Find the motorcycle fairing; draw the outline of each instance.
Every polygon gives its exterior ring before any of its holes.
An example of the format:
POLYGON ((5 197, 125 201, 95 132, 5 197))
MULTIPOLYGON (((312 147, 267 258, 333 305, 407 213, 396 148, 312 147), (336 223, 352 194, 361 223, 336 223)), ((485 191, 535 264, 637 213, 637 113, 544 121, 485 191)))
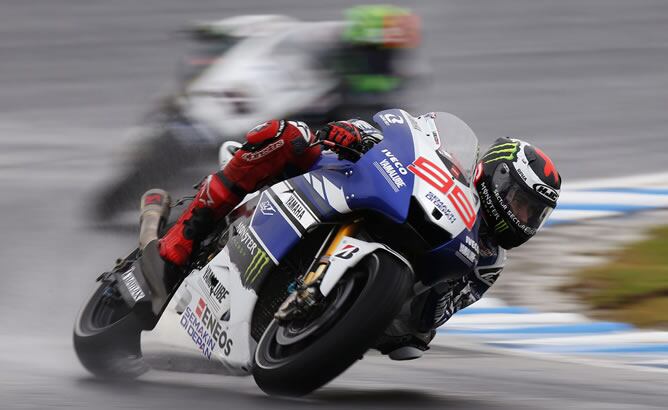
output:
POLYGON ((478 239, 478 234, 480 222, 478 220, 472 230, 463 230, 455 237, 429 251, 416 262, 414 267, 417 274, 425 285, 430 286, 442 281, 456 279, 460 278, 468 273, 477 263, 479 258, 478 239))
POLYGON ((306 197, 314 199, 317 204, 319 198, 325 201, 323 216, 326 219, 336 217, 332 209, 341 214, 357 210, 373 210, 381 213, 397 223, 403 223, 407 217, 414 180, 414 175, 408 172, 405 167, 415 159, 415 152, 411 129, 407 120, 403 120, 404 110, 386 110, 375 115, 374 119, 378 121, 382 118, 401 118, 401 122, 389 123, 382 128, 384 139, 368 151, 355 163, 338 160, 335 154, 324 154, 308 173, 303 176, 307 183, 299 180, 299 176, 288 181, 299 187, 306 197), (321 181, 325 189, 320 189, 321 181))
POLYGON ((402 262, 412 271, 412 267, 409 261, 399 254, 390 248, 380 243, 363 241, 352 237, 345 236, 335 251, 330 259, 330 264, 320 284, 320 291, 326 297, 349 268, 353 267, 366 256, 379 249, 381 249, 393 255, 402 262))
MULTIPOLYGON (((467 243, 477 243, 477 224, 468 230, 461 221, 450 221, 434 218, 431 212, 432 203, 424 197, 433 187, 406 169, 419 157, 425 157, 444 168, 434 149, 435 140, 420 130, 428 126, 428 119, 414 118, 401 110, 386 110, 374 116, 383 129, 384 140, 371 149, 358 162, 339 161, 331 155, 323 155, 310 172, 276 184, 245 204, 243 210, 233 214, 239 218, 232 220, 227 245, 201 270, 192 272, 186 280, 196 294, 188 305, 191 320, 199 324, 212 347, 209 357, 221 361, 230 372, 249 372, 256 343, 250 333, 253 311, 264 279, 308 230, 323 221, 332 220, 356 210, 373 209, 400 223, 406 221, 411 195, 416 198, 434 223, 451 232, 453 239, 432 250, 431 258, 421 264, 438 263, 431 266, 453 266, 448 271, 461 274, 465 266, 473 266, 478 255, 467 243), (211 294, 212 276, 216 281, 215 288, 224 287, 223 297, 206 297, 207 293, 211 294), (202 313, 209 309, 215 313, 216 322, 201 323, 206 316, 202 313), (224 334, 225 344, 219 345, 224 334)), ((322 286, 325 292, 330 291, 338 280, 357 258, 386 246, 378 243, 364 243, 354 238, 346 238, 337 250, 333 263, 335 267, 322 286)), ((470 187, 455 181, 470 201, 474 200, 470 187)), ((221 295, 220 291, 213 290, 213 295, 221 295)), ((449 199, 439 193, 443 202, 449 199)), ((388 249, 402 260, 401 256, 388 249)), ((476 212, 480 207, 476 201, 476 212)))
POLYGON ((190 301, 180 319, 180 324, 207 359, 221 362, 229 374, 247 374, 251 371, 252 357, 256 344, 250 333, 253 310, 259 296, 251 286, 256 282, 248 277, 249 266, 257 266, 249 273, 254 274, 258 269, 265 270, 258 265, 241 266, 232 260, 239 257, 234 244, 227 244, 203 269, 194 271, 184 280, 191 295, 190 301), (221 286, 225 291, 220 299, 211 296, 211 278, 215 278, 216 286, 221 286), (207 350, 203 351, 201 346, 205 346, 207 350))

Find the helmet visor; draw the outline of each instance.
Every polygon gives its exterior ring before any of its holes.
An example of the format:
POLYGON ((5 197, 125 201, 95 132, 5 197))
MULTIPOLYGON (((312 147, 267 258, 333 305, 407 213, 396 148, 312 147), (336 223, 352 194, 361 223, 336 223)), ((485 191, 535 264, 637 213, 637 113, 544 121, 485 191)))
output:
POLYGON ((541 228, 552 212, 554 208, 544 203, 531 194, 527 192, 522 188, 521 184, 514 181, 507 164, 502 164, 495 169, 492 181, 502 199, 519 222, 531 230, 537 230, 541 228))

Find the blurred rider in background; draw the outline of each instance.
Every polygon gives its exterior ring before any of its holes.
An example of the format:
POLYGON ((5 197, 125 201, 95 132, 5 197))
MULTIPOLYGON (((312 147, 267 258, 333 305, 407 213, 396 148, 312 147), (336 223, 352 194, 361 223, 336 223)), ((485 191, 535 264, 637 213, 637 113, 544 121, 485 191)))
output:
POLYGON ((289 56, 292 48, 307 48, 312 50, 313 68, 325 72, 335 79, 337 85, 330 96, 322 97, 322 106, 304 108, 304 112, 288 113, 318 125, 341 118, 355 117, 368 119, 377 112, 385 108, 406 105, 401 99, 401 94, 418 75, 418 70, 414 69, 415 56, 413 52, 421 43, 420 22, 418 16, 407 9, 389 5, 361 5, 345 10, 343 21, 302 22, 285 16, 267 15, 242 16, 198 24, 190 31, 195 41, 195 50, 185 58, 181 67, 181 82, 184 87, 236 45, 244 38, 269 34, 279 31, 294 31, 283 46, 276 49, 277 58, 281 58, 281 52, 289 56))
POLYGON ((328 64, 340 77, 342 101, 340 105, 346 112, 336 112, 333 119, 350 117, 353 113, 356 117, 368 118, 377 112, 388 107, 406 106, 399 101, 401 91, 405 90, 415 75, 411 65, 414 55, 413 51, 420 45, 421 38, 419 17, 407 9, 386 5, 366 5, 351 8, 345 11, 345 22, 339 45, 330 51, 328 64))
POLYGON ((369 121, 377 111, 398 106, 411 109, 404 95, 413 79, 420 78, 415 49, 420 43, 419 19, 406 8, 374 5, 354 7, 346 11, 344 21, 302 21, 287 15, 244 15, 203 22, 185 30, 191 44, 179 67, 176 87, 157 104, 132 134, 137 143, 128 149, 127 164, 112 182, 101 187, 92 206, 95 221, 106 220, 134 206, 137 197, 154 185, 177 190, 173 183, 184 186, 179 179, 189 173, 199 174, 210 168, 220 145, 225 141, 242 139, 249 128, 269 118, 297 118, 316 127, 341 118, 361 118, 369 121))

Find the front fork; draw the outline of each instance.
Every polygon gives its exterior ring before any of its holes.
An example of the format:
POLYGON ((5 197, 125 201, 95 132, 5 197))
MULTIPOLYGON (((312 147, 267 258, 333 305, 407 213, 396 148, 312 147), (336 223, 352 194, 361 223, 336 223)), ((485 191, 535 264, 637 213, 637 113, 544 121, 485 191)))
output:
POLYGON ((314 305, 321 299, 322 295, 317 286, 322 279, 330 264, 330 259, 338 248, 344 237, 353 237, 359 230, 360 220, 353 220, 342 224, 331 234, 327 238, 319 254, 314 261, 305 277, 298 284, 296 290, 289 295, 279 308, 274 317, 280 321, 290 320, 298 316, 307 312, 310 307, 314 305), (321 251, 326 246, 324 252, 321 251))

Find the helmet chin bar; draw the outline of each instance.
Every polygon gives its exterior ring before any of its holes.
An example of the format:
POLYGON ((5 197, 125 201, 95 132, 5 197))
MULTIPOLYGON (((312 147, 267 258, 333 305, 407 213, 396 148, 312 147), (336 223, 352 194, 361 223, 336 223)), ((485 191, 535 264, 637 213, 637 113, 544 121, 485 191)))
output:
POLYGON ((486 181, 482 178, 477 187, 481 202, 481 207, 484 221, 488 226, 491 235, 499 246, 505 249, 509 249, 519 246, 531 238, 535 234, 535 230, 530 234, 526 232, 518 225, 514 221, 520 222, 515 215, 508 209, 507 205, 503 208, 504 202, 495 188, 491 193, 486 181))

